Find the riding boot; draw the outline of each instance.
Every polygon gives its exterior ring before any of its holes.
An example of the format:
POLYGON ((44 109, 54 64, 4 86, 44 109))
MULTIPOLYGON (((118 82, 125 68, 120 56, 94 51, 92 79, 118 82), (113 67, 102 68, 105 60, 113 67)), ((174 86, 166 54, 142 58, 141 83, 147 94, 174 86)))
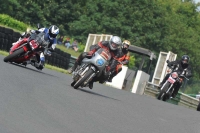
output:
POLYGON ((76 61, 72 67, 68 69, 68 73, 70 74, 74 71, 75 71, 77 67, 77 66, 80 64, 76 61))
POLYGON ((110 82, 112 82, 113 77, 114 77, 118 74, 116 72, 112 72, 109 77, 107 81, 110 82))
POLYGON ((93 81, 90 81, 89 84, 89 88, 92 89, 93 87, 93 81))
POLYGON ((180 86, 181 88, 181 83, 177 83, 177 84, 174 89, 174 90, 171 95, 174 99, 178 93, 180 86))
POLYGON ((75 71, 78 65, 81 65, 82 60, 87 56, 87 52, 84 52, 80 54, 78 58, 75 62, 75 63, 72 67, 68 69, 68 73, 70 74, 74 71, 75 71))

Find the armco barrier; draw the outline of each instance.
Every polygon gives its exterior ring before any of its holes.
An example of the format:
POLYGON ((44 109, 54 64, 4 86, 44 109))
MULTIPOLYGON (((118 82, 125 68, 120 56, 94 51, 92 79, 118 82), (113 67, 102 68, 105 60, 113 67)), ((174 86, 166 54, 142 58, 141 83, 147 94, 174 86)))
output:
MULTIPOLYGON (((174 104, 183 106, 189 108, 196 110, 199 103, 199 100, 190 96, 186 95, 187 94, 181 93, 179 92, 177 96, 176 97, 176 98, 171 99, 166 102, 168 102, 174 104)), ((156 98, 158 93, 159 93, 158 86, 154 85, 150 83, 146 83, 144 94, 145 95, 152 96, 150 97, 156 98)))
POLYGON ((72 67, 74 64, 77 58, 78 57, 75 57, 71 56, 69 64, 69 67, 72 67))
MULTIPOLYGON (((11 29, 10 29, 3 27, 0 26, 0 49, 8 52, 12 45, 12 43, 17 41, 21 35, 19 32, 16 32, 11 29)), ((62 51, 61 50, 56 48, 55 51, 56 52, 52 52, 52 56, 48 56, 44 57, 46 58, 46 63, 48 63, 48 64, 56 66, 61 68, 68 69, 69 67, 71 55, 62 51)))

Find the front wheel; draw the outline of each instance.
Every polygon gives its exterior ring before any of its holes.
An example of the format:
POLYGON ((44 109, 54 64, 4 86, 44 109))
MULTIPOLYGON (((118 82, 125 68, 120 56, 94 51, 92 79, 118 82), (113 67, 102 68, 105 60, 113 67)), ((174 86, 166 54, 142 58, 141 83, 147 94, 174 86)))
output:
POLYGON ((89 69, 83 77, 82 77, 75 83, 74 88, 75 89, 76 89, 81 85, 85 82, 83 81, 85 81, 95 72, 91 69, 89 69))
POLYGON ((162 100, 160 99, 163 98, 165 94, 171 83, 167 82, 163 87, 158 96, 157 97, 158 100, 162 100))
POLYGON ((19 49, 15 51, 11 54, 7 56, 4 58, 4 62, 12 61, 14 59, 19 55, 23 53, 24 53, 24 49, 22 48, 19 49))
POLYGON ((73 81, 71 84, 72 88, 76 82, 77 81, 73 81))

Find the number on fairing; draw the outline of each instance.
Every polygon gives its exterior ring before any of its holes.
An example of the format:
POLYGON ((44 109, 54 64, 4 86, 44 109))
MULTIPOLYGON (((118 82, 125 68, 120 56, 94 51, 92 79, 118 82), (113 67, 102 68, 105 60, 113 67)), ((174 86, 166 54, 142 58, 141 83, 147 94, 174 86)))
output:
POLYGON ((38 43, 33 40, 29 42, 30 45, 33 51, 35 49, 38 47, 38 43))
POLYGON ((168 81, 173 84, 176 80, 171 77, 170 78, 169 76, 168 81))

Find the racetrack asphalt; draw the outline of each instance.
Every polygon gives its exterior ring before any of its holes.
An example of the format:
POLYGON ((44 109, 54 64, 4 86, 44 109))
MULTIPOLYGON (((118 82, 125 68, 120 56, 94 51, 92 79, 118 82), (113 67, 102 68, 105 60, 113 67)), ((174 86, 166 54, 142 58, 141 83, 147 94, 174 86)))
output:
POLYGON ((3 56, 0 56, 1 63, 0 64, 0 133, 200 133, 200 113, 194 110, 164 102, 155 99, 147 96, 134 94, 130 92, 109 87, 101 84, 95 83, 93 89, 85 88, 76 90, 71 87, 70 84, 72 80, 70 75, 65 74, 51 70, 46 69, 39 71, 30 65, 26 67, 18 65, 3 62, 3 56))

